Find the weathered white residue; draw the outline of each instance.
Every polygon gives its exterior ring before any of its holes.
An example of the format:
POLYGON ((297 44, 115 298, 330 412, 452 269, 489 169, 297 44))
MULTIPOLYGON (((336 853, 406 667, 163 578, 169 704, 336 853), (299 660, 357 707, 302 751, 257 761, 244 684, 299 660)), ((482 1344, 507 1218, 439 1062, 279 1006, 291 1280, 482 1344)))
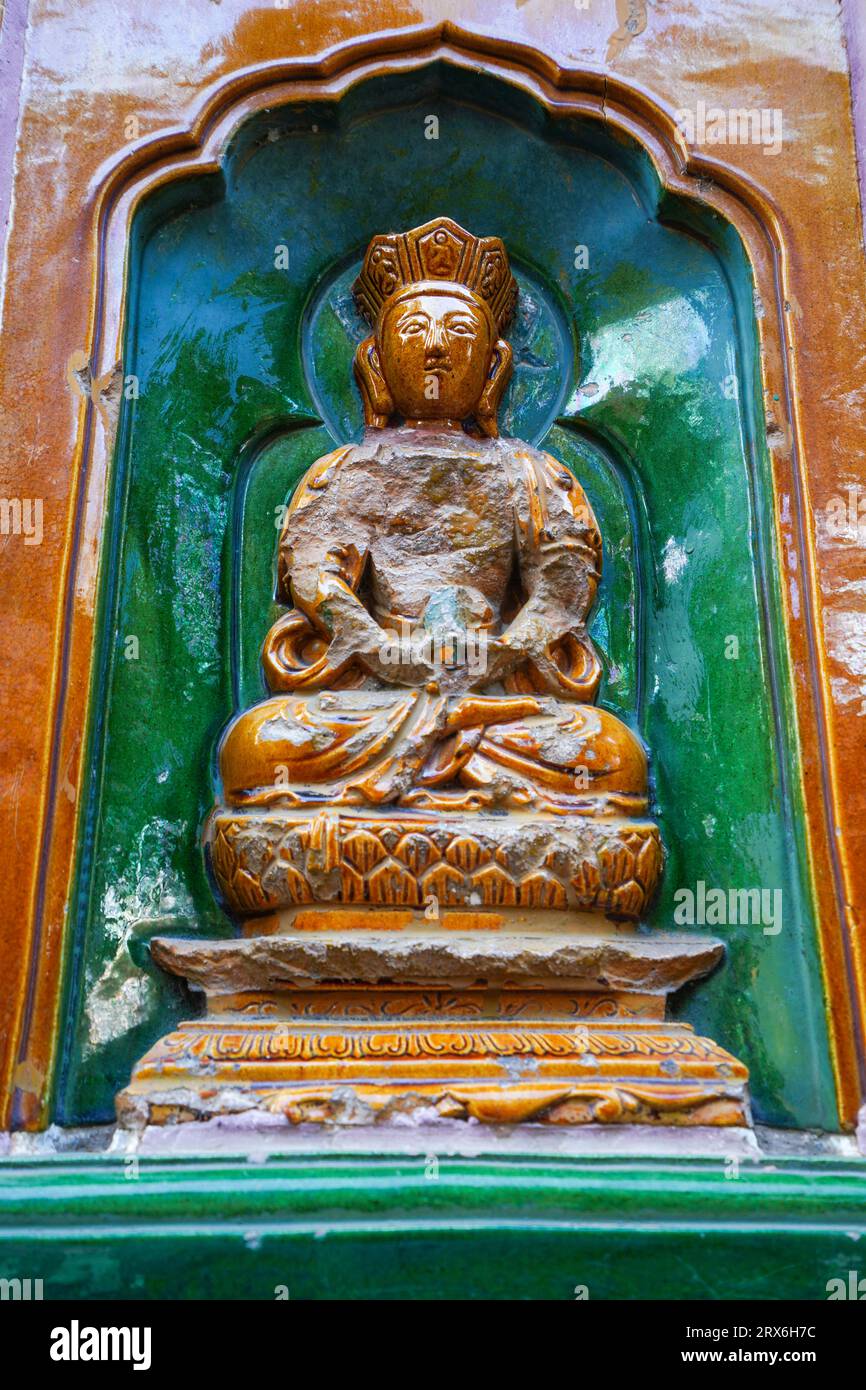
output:
POLYGON ((826 647, 829 657, 845 669, 847 675, 833 677, 831 684, 834 701, 844 705, 859 701, 859 713, 866 714, 866 613, 862 610, 827 610, 824 617, 824 627, 826 647))
POLYGON ((155 1002, 155 982, 133 962, 129 942, 138 934, 153 935, 155 921, 194 917, 194 905, 186 887, 171 866, 173 848, 189 832, 185 822, 170 822, 159 818, 144 827, 126 872, 106 888, 101 903, 101 927, 111 951, 100 972, 88 985, 85 1005, 89 1047, 97 1048, 109 1043, 146 1019, 155 1002))
POLYGON ((663 553, 663 569, 666 580, 670 584, 675 583, 683 572, 688 562, 688 556, 683 546, 679 544, 672 537, 666 542, 663 553))

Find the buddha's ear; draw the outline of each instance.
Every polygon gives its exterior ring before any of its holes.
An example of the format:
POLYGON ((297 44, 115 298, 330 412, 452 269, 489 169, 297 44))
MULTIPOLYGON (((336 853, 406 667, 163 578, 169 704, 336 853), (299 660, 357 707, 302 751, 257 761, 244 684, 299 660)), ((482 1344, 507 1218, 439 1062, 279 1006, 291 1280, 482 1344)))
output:
POLYGON ((363 404, 365 423, 369 428, 384 429, 395 411, 394 403, 381 371, 375 335, 370 335, 358 345, 354 358, 354 373, 361 392, 363 404))
POLYGON ((491 437, 498 437, 498 427, 497 416, 503 393, 511 377, 513 362, 512 352, 508 343, 502 339, 498 339, 493 347, 491 355, 491 367, 487 382, 482 393, 476 413, 476 419, 479 426, 485 434, 491 437))

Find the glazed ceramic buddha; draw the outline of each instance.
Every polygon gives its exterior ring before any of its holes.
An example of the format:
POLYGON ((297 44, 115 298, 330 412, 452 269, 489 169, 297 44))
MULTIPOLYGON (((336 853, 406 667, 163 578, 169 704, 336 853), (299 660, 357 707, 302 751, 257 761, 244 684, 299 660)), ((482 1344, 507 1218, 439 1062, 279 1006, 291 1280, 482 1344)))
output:
POLYGON ((624 917, 639 916, 659 876, 661 853, 656 827, 647 820, 647 761, 641 742, 620 720, 594 704, 602 669, 586 629, 600 577, 602 546, 596 519, 579 484, 562 463, 518 439, 500 437, 496 414, 513 365, 507 332, 518 290, 501 240, 475 237, 445 217, 408 232, 374 237, 353 291, 372 329, 354 356, 366 423, 363 439, 317 460, 296 490, 279 539, 277 596, 288 608, 265 639, 262 661, 272 696, 240 714, 225 731, 219 761, 223 793, 207 831, 216 877, 230 907, 242 917, 308 902, 422 904, 432 895, 443 904, 599 909, 624 917), (455 841, 476 847, 450 855, 455 841))
POLYGON ((300 484, 279 537, 277 594, 287 609, 265 638, 262 663, 272 695, 231 722, 220 745, 221 797, 206 825, 206 846, 222 898, 243 928, 238 938, 153 938, 152 958, 206 996, 205 1016, 180 1023, 144 1055, 117 1102, 122 1124, 136 1126, 259 1111, 297 1123, 376 1125, 471 1119, 486 1123, 741 1125, 748 1122, 745 1068, 721 1047, 665 1015, 667 994, 711 971, 725 949, 720 941, 634 930, 663 868, 659 831, 646 814, 646 757, 636 734, 594 703, 602 670, 586 630, 603 563, 598 526, 577 480, 555 459, 517 439, 500 439, 495 415, 513 363, 505 335, 518 293, 503 244, 440 218, 411 232, 373 238, 353 292, 372 329, 353 359, 367 423, 363 439, 317 461, 300 484))
POLYGON ((263 665, 272 696, 235 717, 220 744, 221 799, 209 817, 204 838, 220 894, 243 928, 239 938, 153 938, 154 961, 205 994, 205 1015, 180 1024, 150 1048, 117 1101, 122 1124, 136 1126, 259 1111, 291 1121, 355 1125, 447 1121, 730 1125, 747 1123, 746 1070, 730 1054, 664 1013, 668 994, 713 969, 725 949, 717 940, 636 931, 663 864, 658 828, 647 816, 647 762, 637 735, 595 704, 601 666, 585 629, 600 577, 602 539, 580 485, 557 459, 497 432, 497 410, 512 367, 506 332, 517 294, 504 246, 441 218, 412 231, 373 239, 354 290, 372 329, 354 358, 366 419, 364 438, 314 463, 292 500, 279 541, 277 595, 288 608, 264 640, 263 665))

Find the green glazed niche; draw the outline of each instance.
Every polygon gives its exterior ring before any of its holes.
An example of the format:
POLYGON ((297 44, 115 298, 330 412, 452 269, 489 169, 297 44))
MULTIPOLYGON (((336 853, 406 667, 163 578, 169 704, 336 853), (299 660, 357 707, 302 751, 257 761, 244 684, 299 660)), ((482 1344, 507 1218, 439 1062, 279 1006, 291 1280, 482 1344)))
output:
POLYGON ((724 968, 676 1001, 680 1014, 748 1063, 757 1120, 782 1126, 838 1128, 803 833, 792 696, 771 533, 771 480, 762 429, 751 275, 733 229, 708 210, 665 193, 645 152, 588 121, 550 123, 538 105, 499 81, 435 64, 418 74, 365 81, 338 103, 265 110, 240 127, 225 154, 221 176, 194 179, 147 200, 132 233, 125 372, 138 378, 139 395, 123 403, 106 528, 87 798, 80 831, 65 1048, 56 1114, 64 1124, 106 1120, 135 1060, 194 1005, 149 962, 148 943, 153 934, 230 935, 234 927, 215 901, 201 852, 200 827, 214 799, 216 742, 232 713, 264 694, 257 653, 273 615, 275 551, 280 511, 314 458, 358 434, 362 413, 348 365, 360 328, 346 290, 370 236, 448 214, 473 231, 505 239, 521 284, 523 309, 514 334, 516 370, 501 416, 504 429, 551 450, 579 475, 603 528, 606 570, 591 629, 606 666, 600 701, 638 730, 650 748, 654 807, 669 854, 664 881, 646 928, 671 928, 678 888, 757 888, 782 893, 782 930, 770 935, 757 923, 705 927, 729 944, 724 968), (431 112, 439 117, 438 139, 424 138, 431 112))

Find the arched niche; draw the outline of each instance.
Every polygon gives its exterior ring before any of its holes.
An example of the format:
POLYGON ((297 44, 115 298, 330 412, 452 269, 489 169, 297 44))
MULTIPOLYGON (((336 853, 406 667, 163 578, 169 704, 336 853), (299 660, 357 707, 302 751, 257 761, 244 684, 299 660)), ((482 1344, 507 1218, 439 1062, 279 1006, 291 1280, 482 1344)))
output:
POLYGON ((671 927, 679 887, 758 888, 781 897, 782 931, 756 924, 707 925, 730 946, 725 967, 679 1004, 684 1016, 750 1064, 756 1116, 767 1123, 837 1127, 792 725, 793 697, 771 541, 772 481, 764 437, 753 282, 749 261, 734 227, 707 203, 666 187, 643 144, 595 115, 565 115, 503 78, 441 61, 350 84, 340 98, 263 102, 234 129, 219 162, 159 185, 137 204, 127 250, 123 369, 137 390, 122 402, 110 481, 89 757, 90 774, 74 916, 74 962, 60 1108, 65 1123, 106 1118, 133 1062, 184 1008, 178 988, 150 964, 146 946, 152 934, 230 934, 232 926, 215 905, 199 846, 199 827, 213 796, 215 741, 233 709, 261 692, 256 653, 271 619, 277 512, 313 459, 359 429, 361 414, 347 367, 358 331, 345 291, 370 235, 446 213, 475 231, 503 236, 536 319, 519 324, 517 370, 502 412, 505 428, 551 450, 579 474, 605 536, 605 577, 592 628, 606 664, 600 699, 638 729, 651 751, 654 804, 668 850, 667 874, 647 927, 671 927))

